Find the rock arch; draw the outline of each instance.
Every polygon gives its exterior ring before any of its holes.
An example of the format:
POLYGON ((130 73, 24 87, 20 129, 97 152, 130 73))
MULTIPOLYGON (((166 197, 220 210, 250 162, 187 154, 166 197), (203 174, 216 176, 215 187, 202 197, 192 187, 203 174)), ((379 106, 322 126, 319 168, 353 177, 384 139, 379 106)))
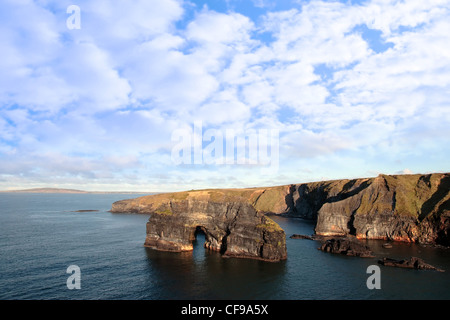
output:
POLYGON ((258 212, 250 205, 244 202, 217 202, 197 200, 182 200, 165 203, 152 212, 147 225, 147 234, 145 242, 145 246, 158 250, 178 252, 193 250, 193 243, 197 229, 200 228, 205 234, 205 247, 221 253, 225 257, 232 257, 251 258, 269 261, 277 261, 286 259, 287 255, 284 231, 274 222, 263 214, 258 212))
POLYGON ((224 252, 224 248, 223 247, 225 241, 225 248, 226 246, 226 237, 222 237, 222 240, 218 239, 221 236, 209 231, 208 228, 202 225, 199 225, 194 228, 193 227, 193 232, 189 240, 193 242, 192 243, 196 240, 198 232, 202 232, 205 236, 205 241, 202 245, 207 249, 223 253, 224 252))

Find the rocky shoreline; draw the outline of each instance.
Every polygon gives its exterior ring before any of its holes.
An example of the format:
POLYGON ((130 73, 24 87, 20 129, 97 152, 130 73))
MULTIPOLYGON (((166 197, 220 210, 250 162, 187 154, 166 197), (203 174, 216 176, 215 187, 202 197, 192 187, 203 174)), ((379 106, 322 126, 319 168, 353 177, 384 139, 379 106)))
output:
POLYGON ((377 239, 391 241, 411 242, 449 246, 450 242, 450 173, 441 174, 437 173, 425 175, 400 175, 396 176, 380 175, 375 178, 318 182, 291 186, 288 197, 291 204, 284 214, 288 216, 300 217, 316 221, 315 231, 316 235, 331 236, 340 236, 353 235, 360 239, 377 239))
MULTIPOLYGON (((316 240, 321 244, 317 249, 327 253, 366 258, 376 258, 376 257, 371 248, 355 237, 336 237, 320 236, 314 235, 312 236, 296 234, 290 236, 291 239, 299 239, 316 240)), ((411 257, 408 259, 395 259, 388 257, 381 257, 377 262, 383 266, 421 270, 432 270, 440 272, 445 272, 445 270, 436 267, 426 262, 422 259, 417 257, 411 257)), ((390 249, 393 247, 391 243, 384 243, 381 247, 390 249)))
MULTIPOLYGON (((150 213, 151 217, 147 225, 147 234, 146 245, 161 250, 190 250, 192 240, 193 228, 199 226, 207 230, 207 247, 213 250, 226 252, 225 256, 240 256, 277 261, 285 259, 286 253, 273 249, 280 245, 279 235, 272 239, 274 228, 279 232, 285 232, 268 217, 272 215, 280 215, 288 217, 296 217, 315 221, 315 232, 311 239, 319 237, 352 237, 356 239, 380 239, 386 241, 413 242, 423 244, 450 247, 450 173, 435 173, 423 175, 380 175, 374 178, 327 181, 263 188, 229 189, 209 189, 151 195, 117 202, 112 205, 111 212, 150 213), (254 218, 230 222, 228 208, 239 205, 249 211, 254 218), (236 248, 223 244, 224 239, 228 240, 232 228, 241 243, 236 248), (254 246, 241 239, 253 237, 258 245, 254 246), (221 232, 211 233, 212 220, 221 227, 214 226, 221 232), (203 209, 194 210, 196 206, 203 209)), ((334 251, 342 251, 350 255, 365 255, 369 253, 354 253, 364 249, 355 249, 355 242, 334 241, 326 244, 323 250, 334 251)), ((231 220, 238 216, 231 214, 231 220)))

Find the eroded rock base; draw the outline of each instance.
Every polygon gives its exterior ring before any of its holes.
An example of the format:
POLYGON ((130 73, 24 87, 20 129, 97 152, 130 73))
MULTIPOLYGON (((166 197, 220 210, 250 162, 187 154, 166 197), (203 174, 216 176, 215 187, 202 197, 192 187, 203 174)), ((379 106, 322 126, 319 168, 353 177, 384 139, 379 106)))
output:
POLYGON ((256 211, 252 206, 245 203, 237 202, 218 203, 209 201, 191 200, 171 201, 153 212, 147 224, 147 234, 145 242, 145 246, 158 250, 175 252, 192 251, 196 233, 200 229, 205 235, 205 248, 222 253, 224 257, 252 258, 267 261, 279 261, 287 258, 285 238, 285 232, 271 219, 256 211))

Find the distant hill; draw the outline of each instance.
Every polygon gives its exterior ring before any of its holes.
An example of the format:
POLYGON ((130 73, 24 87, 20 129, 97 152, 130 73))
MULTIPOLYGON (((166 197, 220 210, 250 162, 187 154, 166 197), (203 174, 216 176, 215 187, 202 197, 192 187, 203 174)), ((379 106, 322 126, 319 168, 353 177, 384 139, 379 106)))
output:
POLYGON ((87 191, 85 191, 73 189, 51 188, 33 188, 31 189, 15 190, 1 191, 4 192, 23 193, 90 193, 87 191))
POLYGON ((154 192, 142 192, 120 191, 114 192, 104 191, 106 192, 100 191, 87 191, 74 189, 54 188, 30 188, 32 189, 14 190, 8 190, 0 191, 0 192, 5 193, 48 193, 71 194, 88 194, 92 193, 111 194, 115 193, 122 194, 154 194, 154 192))

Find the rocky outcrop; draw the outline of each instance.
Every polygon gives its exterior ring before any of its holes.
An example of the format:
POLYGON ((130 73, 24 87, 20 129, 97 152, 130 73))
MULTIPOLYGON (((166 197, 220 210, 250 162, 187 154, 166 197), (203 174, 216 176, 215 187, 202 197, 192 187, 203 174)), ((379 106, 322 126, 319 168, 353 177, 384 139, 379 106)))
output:
POLYGON ((423 260, 419 258, 415 257, 411 257, 410 259, 400 259, 384 258, 379 260, 378 263, 383 265, 385 266, 389 266, 402 268, 406 268, 420 270, 435 270, 440 272, 444 272, 444 270, 435 267, 427 263, 423 260))
POLYGON ((158 250, 179 252, 193 250, 193 243, 197 232, 203 232, 205 236, 205 247, 211 250, 221 252, 224 257, 250 258, 268 261, 279 261, 287 258, 285 232, 272 220, 238 197, 219 198, 220 194, 211 194, 202 191, 198 192, 193 191, 184 193, 168 194, 150 196, 129 200, 120 201, 113 204, 111 212, 129 212, 150 213, 150 217, 147 223, 147 232, 145 242, 145 246, 158 250))
POLYGON ((371 249, 367 246, 355 239, 347 238, 332 238, 327 240, 323 243, 319 249, 325 252, 341 254, 349 256, 368 257, 373 257, 371 249))
POLYGON ((317 220, 315 232, 320 235, 334 236, 339 235, 353 235, 361 239, 381 239, 399 241, 446 244, 449 242, 450 210, 450 174, 434 174, 432 175, 415 175, 393 176, 380 175, 376 178, 364 181, 355 180, 353 185, 358 185, 357 192, 342 192, 334 199, 328 199, 317 212, 317 220))
POLYGON ((311 240, 315 239, 311 236, 298 234, 294 234, 289 237, 292 239, 303 239, 311 240))
MULTIPOLYGON (((212 189, 165 194, 162 198, 169 198, 175 201, 193 198, 220 203, 236 202, 246 203, 262 214, 276 214, 307 219, 316 220, 315 234, 322 236, 355 236, 360 239, 378 239, 436 244, 450 246, 450 173, 436 173, 423 175, 380 175, 374 178, 335 180, 262 188, 232 189, 212 189)), ((146 203, 147 196, 115 203, 112 208, 118 212, 148 212, 155 209, 146 203)), ((158 196, 151 201, 158 202, 158 196)))
POLYGON ((248 200, 256 209, 263 212, 307 219, 316 221, 315 231, 316 235, 327 236, 342 236, 353 235, 360 239, 377 239, 435 244, 450 246, 450 173, 435 173, 423 175, 419 174, 405 175, 379 175, 379 177, 348 180, 337 180, 297 184, 261 189, 253 189, 254 194, 248 200))

